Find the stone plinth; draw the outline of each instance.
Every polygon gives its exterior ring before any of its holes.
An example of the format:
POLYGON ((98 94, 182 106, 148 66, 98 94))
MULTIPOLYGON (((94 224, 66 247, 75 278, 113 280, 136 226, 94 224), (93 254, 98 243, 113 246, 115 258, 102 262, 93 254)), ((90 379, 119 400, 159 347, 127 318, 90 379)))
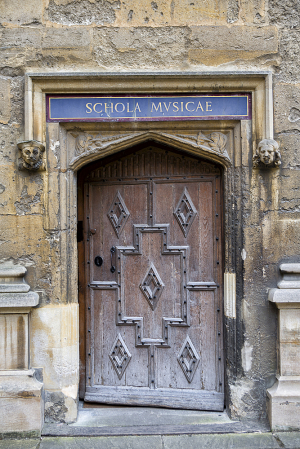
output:
POLYGON ((272 430, 300 430, 300 264, 280 264, 280 271, 283 277, 279 283, 277 289, 271 289, 269 293, 269 301, 275 303, 279 310, 278 349, 278 373, 276 383, 267 391, 268 403, 268 412, 270 423, 272 430))
POLYGON ((39 436, 40 434, 44 419, 43 384, 35 378, 35 370, 12 370, 0 371, 0 433, 4 434, 11 433, 19 433, 28 434, 31 436, 39 436))
POLYGON ((0 433, 9 433, 22 432, 39 435, 43 424, 43 384, 36 377, 35 370, 30 369, 29 344, 29 324, 31 308, 39 303, 38 293, 30 292, 30 287, 25 281, 24 277, 27 271, 25 267, 11 264, 0 265, 0 433))

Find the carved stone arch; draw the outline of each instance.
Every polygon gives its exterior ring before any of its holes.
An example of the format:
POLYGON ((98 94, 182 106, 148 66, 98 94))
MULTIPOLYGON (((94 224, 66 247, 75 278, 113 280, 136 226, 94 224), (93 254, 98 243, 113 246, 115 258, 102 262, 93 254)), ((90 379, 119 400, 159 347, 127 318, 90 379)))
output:
POLYGON ((187 134, 172 134, 168 132, 155 131, 129 132, 110 136, 106 136, 98 132, 90 133, 70 132, 75 140, 75 155, 71 160, 69 165, 72 170, 77 171, 86 165, 108 156, 116 154, 134 146, 144 144, 148 142, 155 142, 158 144, 165 145, 180 151, 185 152, 191 156, 196 156, 221 165, 225 168, 231 166, 231 161, 226 148, 227 138, 226 134, 219 132, 214 132, 209 134, 205 134, 201 131, 187 134))

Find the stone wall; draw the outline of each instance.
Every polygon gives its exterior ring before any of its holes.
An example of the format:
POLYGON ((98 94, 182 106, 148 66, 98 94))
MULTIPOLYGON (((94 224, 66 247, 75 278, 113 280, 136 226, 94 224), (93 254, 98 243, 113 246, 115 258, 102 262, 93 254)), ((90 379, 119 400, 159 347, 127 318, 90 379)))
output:
MULTIPOLYGON (((44 381, 46 393, 46 416, 48 420, 71 421, 75 419, 78 375, 77 326, 77 305, 70 303, 60 286, 66 267, 62 264, 59 249, 68 231, 60 217, 54 227, 48 226, 44 218, 46 199, 52 192, 45 173, 30 174, 17 169, 18 152, 16 144, 24 139, 24 74, 30 72, 116 72, 135 71, 160 72, 167 71, 194 72, 269 70, 273 72, 274 94, 274 138, 281 144, 282 164, 277 170, 254 170, 243 181, 245 194, 242 200, 245 225, 239 245, 241 271, 237 287, 239 313, 237 367, 237 377, 230 393, 237 406, 230 412, 235 416, 258 418, 266 416, 265 391, 275 382, 276 366, 276 309, 267 301, 267 289, 277 285, 279 263, 299 261, 300 248, 300 169, 298 144, 300 132, 300 81, 299 62, 300 40, 300 18, 297 1, 261 0, 218 0, 210 1, 174 0, 155 1, 145 0, 118 1, 100 0, 3 0, 0 9, 0 209, 1 219, 0 242, 1 247, 0 262, 10 261, 26 266, 28 272, 26 278, 32 289, 40 293, 40 305, 32 314, 31 366, 44 368, 44 381)), ((59 217, 59 203, 52 199, 52 215, 59 217)), ((55 147, 50 156, 55 158, 55 147)))

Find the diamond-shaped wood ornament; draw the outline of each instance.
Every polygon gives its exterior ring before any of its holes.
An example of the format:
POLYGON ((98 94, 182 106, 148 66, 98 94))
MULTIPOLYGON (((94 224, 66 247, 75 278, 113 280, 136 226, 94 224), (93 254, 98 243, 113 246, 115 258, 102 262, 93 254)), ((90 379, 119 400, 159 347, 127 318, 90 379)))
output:
POLYGON ((109 357, 116 372, 119 379, 121 379, 132 357, 123 339, 122 338, 120 333, 119 333, 113 345, 109 354, 109 357))
POLYGON ((199 363, 200 358, 193 344, 188 335, 183 344, 179 354, 177 358, 180 365, 189 383, 191 383, 195 374, 197 368, 199 363))
POLYGON ((161 279, 153 263, 152 262, 144 277, 140 285, 140 289, 146 298, 152 310, 155 310, 156 306, 164 288, 164 284, 161 279))
POLYGON ((185 187, 183 192, 177 205, 174 212, 174 215, 177 220, 182 231, 185 237, 187 237, 189 231, 196 215, 197 215, 197 211, 193 203, 186 187, 185 187))
POLYGON ((108 217, 117 236, 119 238, 127 220, 130 215, 130 214, 122 197, 119 191, 118 190, 107 214, 108 217))

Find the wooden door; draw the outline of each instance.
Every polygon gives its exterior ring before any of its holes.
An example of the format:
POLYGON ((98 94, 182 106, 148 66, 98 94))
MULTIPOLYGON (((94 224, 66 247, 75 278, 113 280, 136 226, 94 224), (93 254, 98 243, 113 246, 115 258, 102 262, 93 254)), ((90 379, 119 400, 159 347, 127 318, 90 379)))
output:
POLYGON ((90 173, 85 184, 86 277, 88 281, 86 314, 87 324, 86 390, 85 401, 209 410, 223 410, 224 400, 222 324, 222 284, 221 182, 219 167, 205 162, 154 146, 146 147, 112 162, 103 162, 102 166, 90 173))

